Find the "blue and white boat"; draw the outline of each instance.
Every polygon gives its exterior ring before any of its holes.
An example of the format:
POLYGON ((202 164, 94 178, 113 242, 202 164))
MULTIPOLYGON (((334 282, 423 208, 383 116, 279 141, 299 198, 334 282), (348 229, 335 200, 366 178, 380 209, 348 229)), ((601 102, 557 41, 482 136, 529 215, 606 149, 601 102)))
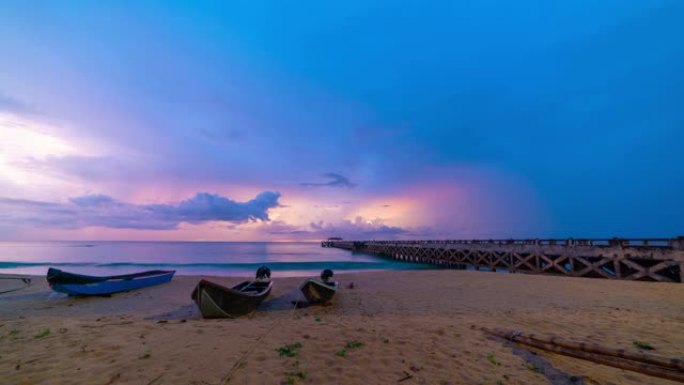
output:
POLYGON ((51 288, 55 291, 71 295, 90 296, 106 296, 116 293, 128 291, 169 282, 173 277, 175 271, 156 270, 124 275, 108 276, 90 276, 71 273, 53 268, 49 268, 46 278, 51 288))

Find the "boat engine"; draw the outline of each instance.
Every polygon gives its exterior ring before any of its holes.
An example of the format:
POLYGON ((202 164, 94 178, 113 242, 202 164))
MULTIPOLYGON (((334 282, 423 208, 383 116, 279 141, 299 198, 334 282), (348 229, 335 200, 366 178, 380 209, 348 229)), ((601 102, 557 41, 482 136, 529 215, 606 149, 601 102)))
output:
POLYGON ((256 272, 256 278, 259 279, 269 279, 271 276, 271 271, 266 265, 259 267, 256 272))
POLYGON ((327 282, 330 278, 332 278, 334 274, 332 270, 330 269, 327 269, 323 270, 320 277, 323 282, 327 282))

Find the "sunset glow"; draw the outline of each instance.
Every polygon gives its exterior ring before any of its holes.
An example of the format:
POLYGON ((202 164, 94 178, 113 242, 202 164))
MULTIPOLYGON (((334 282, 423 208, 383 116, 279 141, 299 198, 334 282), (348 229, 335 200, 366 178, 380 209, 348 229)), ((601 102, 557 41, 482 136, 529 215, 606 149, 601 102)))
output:
POLYGON ((416 238, 673 236, 683 231, 684 206, 679 195, 684 185, 679 145, 682 141, 682 46, 670 38, 681 35, 680 4, 664 1, 633 3, 609 2, 586 5, 537 4, 543 21, 517 7, 505 10, 480 4, 425 7, 419 4, 375 8, 345 4, 316 7, 315 17, 294 8, 255 10, 246 4, 136 4, 133 18, 124 4, 45 4, 36 8, 19 1, 0 5, 0 50, 6 58, 0 65, 0 239, 281 240, 315 240, 336 235, 352 238, 416 238), (567 19, 578 12, 585 16, 580 24, 567 19), (402 26, 409 14, 413 27, 402 26))

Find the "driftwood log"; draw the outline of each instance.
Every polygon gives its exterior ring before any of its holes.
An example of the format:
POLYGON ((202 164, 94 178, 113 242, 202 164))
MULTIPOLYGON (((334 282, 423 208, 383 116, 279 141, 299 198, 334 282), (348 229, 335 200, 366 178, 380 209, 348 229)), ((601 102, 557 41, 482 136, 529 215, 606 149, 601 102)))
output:
POLYGON ((681 360, 664 357, 651 354, 629 352, 626 356, 621 349, 614 349, 584 342, 564 340, 557 337, 549 337, 529 335, 514 331, 501 329, 493 329, 482 327, 481 330, 487 333, 536 348, 591 361, 602 364, 653 376, 677 381, 684 382, 684 370, 680 369, 681 360))
MULTIPOLYGON (((510 333, 515 336, 528 338, 543 343, 550 344, 583 351, 633 360, 677 370, 684 370, 684 360, 677 358, 672 358, 650 353, 629 351, 624 349, 618 349, 606 347, 602 345, 575 340, 554 336, 547 336, 495 328, 484 330, 492 334, 500 335, 510 333)), ((507 335, 506 339, 511 339, 507 335)))

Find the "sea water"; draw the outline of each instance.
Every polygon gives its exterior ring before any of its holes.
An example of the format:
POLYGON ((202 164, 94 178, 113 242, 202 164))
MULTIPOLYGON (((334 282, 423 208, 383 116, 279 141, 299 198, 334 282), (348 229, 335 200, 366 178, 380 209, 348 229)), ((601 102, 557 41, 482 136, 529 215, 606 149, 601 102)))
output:
POLYGON ((409 270, 435 268, 431 265, 403 262, 361 253, 332 248, 322 248, 319 242, 147 242, 0 242, 0 274, 21 274, 44 275, 50 266, 71 272, 93 275, 114 275, 146 270, 176 270, 178 275, 245 276, 252 276, 259 266, 266 265, 270 268, 274 277, 318 275, 321 270, 328 268, 338 273, 375 270, 409 270))

